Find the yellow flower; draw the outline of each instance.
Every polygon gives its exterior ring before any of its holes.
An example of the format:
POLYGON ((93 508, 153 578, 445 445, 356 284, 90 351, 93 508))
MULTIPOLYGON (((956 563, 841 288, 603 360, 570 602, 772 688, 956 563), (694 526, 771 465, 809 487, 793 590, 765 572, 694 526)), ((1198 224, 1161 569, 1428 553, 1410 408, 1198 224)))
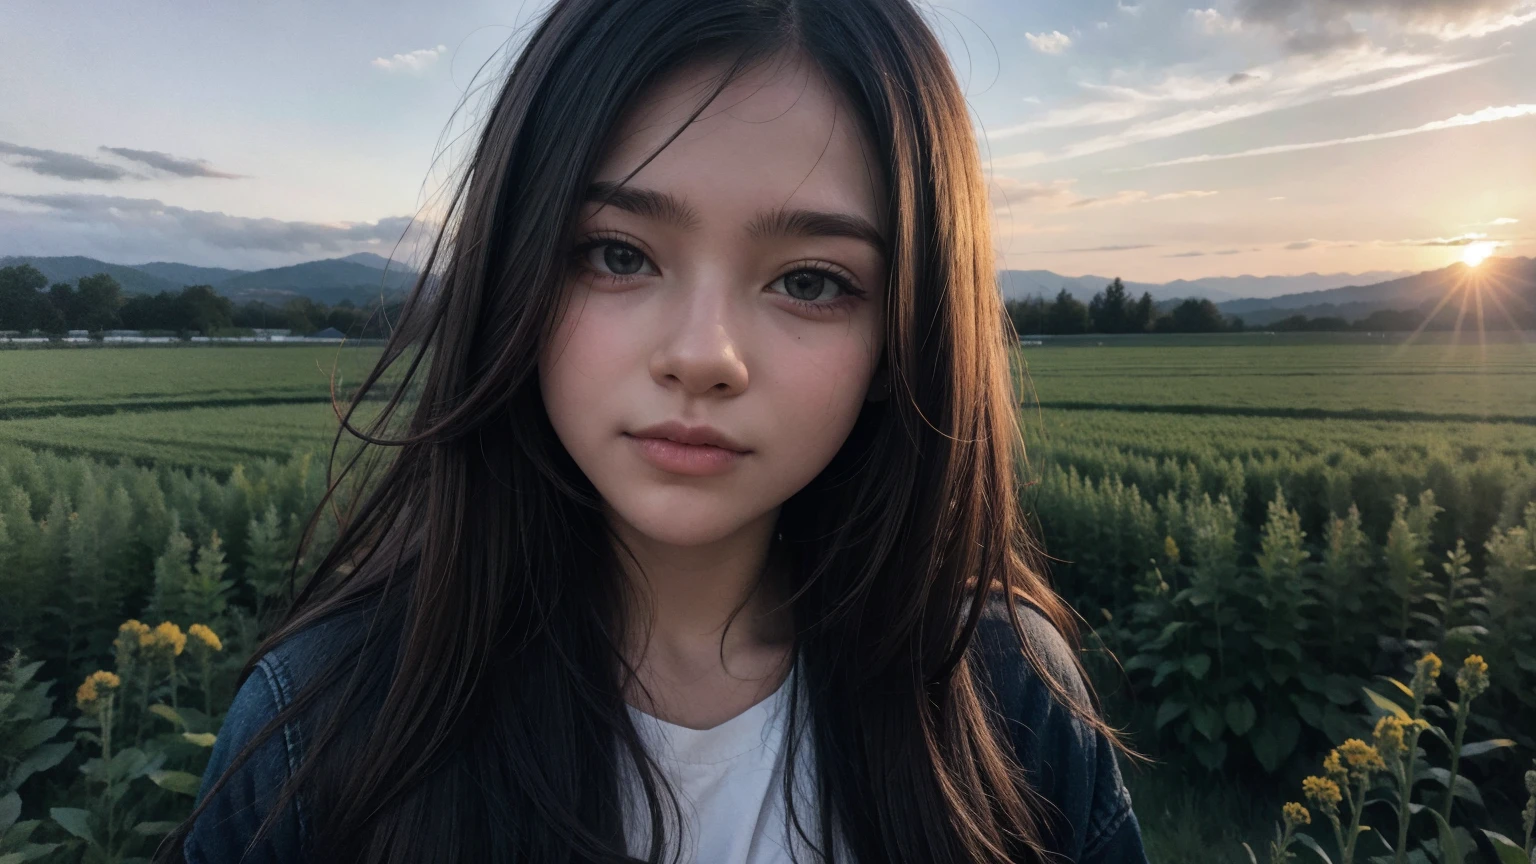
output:
POLYGON ((164 656, 178 656, 183 652, 186 642, 186 635, 173 622, 165 621, 156 627, 146 635, 141 635, 140 640, 142 646, 152 648, 164 656))
POLYGON ((1395 760, 1407 750, 1404 736, 1405 724, 1394 715, 1386 715, 1379 719, 1375 727, 1373 737, 1377 749, 1385 760, 1395 760))
POLYGON ((145 635, 149 633, 149 628, 136 619, 130 619, 119 626, 119 634, 114 641, 114 645, 121 664, 129 662, 136 650, 144 644, 145 635))
POLYGON ((1424 654, 1415 664, 1415 673, 1412 680, 1411 688, 1416 697, 1421 699, 1426 695, 1435 691, 1437 682, 1442 670, 1442 661, 1433 652, 1424 654))
POLYGON ((222 645, 221 640, 211 629, 200 623, 194 623, 188 629, 187 634, 197 639, 211 651, 222 651, 222 645))
POLYGON ((1180 550, 1174 539, 1170 536, 1165 536, 1164 547, 1164 551, 1165 559, 1171 562, 1175 562, 1179 560, 1180 556, 1180 550))
POLYGON ((1310 812, 1301 804, 1297 802, 1288 802, 1283 805, 1283 816, 1287 826, 1307 825, 1311 823, 1310 812))
POLYGON ((120 678, 113 673, 101 670, 92 673, 84 680, 77 690, 76 699, 78 708, 84 713, 93 713, 98 709, 103 695, 98 688, 103 688, 107 690, 106 696, 110 696, 110 691, 117 689, 120 685, 120 678))
POLYGON ((1480 655, 1473 654, 1466 658, 1461 669, 1457 672, 1456 681, 1463 700, 1473 699, 1485 692, 1489 687, 1488 665, 1480 655))
POLYGON ((1327 779, 1336 785, 1346 783, 1349 775, 1341 763, 1339 751, 1335 747, 1325 758, 1323 765, 1327 779))
POLYGON ((1357 780, 1366 778, 1374 771, 1385 770, 1385 764, 1379 751, 1374 747, 1354 738, 1347 740, 1336 749, 1348 767, 1350 778, 1357 780))
POLYGON ((1310 776, 1303 779, 1302 784, 1305 797, 1321 810, 1326 815, 1337 813, 1337 808, 1342 799, 1342 794, 1340 788, 1333 780, 1317 776, 1310 776))

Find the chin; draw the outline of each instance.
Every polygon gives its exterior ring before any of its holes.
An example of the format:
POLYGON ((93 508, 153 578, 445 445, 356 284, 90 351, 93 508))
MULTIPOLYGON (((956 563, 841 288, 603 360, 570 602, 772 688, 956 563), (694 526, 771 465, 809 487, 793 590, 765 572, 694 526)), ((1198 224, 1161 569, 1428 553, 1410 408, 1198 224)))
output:
POLYGON ((744 514, 737 518, 721 506, 716 496, 697 492, 689 493, 671 489, 665 494, 635 496, 647 500, 637 501, 632 498, 610 505, 615 516, 631 529, 656 543, 680 547, 704 546, 726 539, 746 526, 751 518, 744 514), (680 499, 685 497, 694 499, 686 501, 680 499))

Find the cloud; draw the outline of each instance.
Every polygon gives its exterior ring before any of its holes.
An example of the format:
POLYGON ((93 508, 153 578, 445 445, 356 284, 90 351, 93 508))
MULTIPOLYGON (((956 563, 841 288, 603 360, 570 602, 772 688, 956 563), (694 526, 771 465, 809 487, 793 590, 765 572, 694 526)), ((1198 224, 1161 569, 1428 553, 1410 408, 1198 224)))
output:
POLYGON ((1234 86, 1257 80, 1257 76, 1251 74, 1246 72, 1238 72, 1231 75, 1227 79, 1227 83, 1234 86))
POLYGON ((1324 53, 1339 48, 1363 43, 1366 35, 1354 25, 1367 22, 1389 24, 1401 30, 1445 40, 1476 38, 1522 25, 1536 19, 1536 3, 1531 0, 1241 0, 1236 9, 1242 21, 1263 25, 1284 36, 1286 46, 1297 53, 1324 53))
POLYGON ((406 217, 386 217, 373 222, 322 223, 236 216, 220 212, 185 209, 153 199, 89 194, 0 195, 0 201, 9 200, 20 203, 28 212, 21 214, 31 221, 45 220, 57 226, 74 225, 129 238, 143 248, 196 244, 220 250, 237 250, 301 254, 353 251, 399 240, 408 228, 418 230, 424 226, 406 217))
POLYGON ((1439 63, 1399 75, 1390 77, 1366 84, 1335 90, 1332 95, 1337 96, 1352 96, 1375 92, 1481 65, 1498 58, 1484 57, 1466 61, 1439 63))
POLYGON ((1391 139, 1432 132, 1536 115, 1536 103, 1485 108, 1469 114, 1460 114, 1444 120, 1435 121, 1410 128, 1350 137, 1305 143, 1277 145, 1224 154, 1204 154, 1159 162, 1127 169, 1116 169, 1122 171, 1200 163, 1294 152, 1391 139))
POLYGON ((1482 233, 1470 233, 1448 238, 1435 238, 1420 240, 1409 240, 1397 241, 1394 245, 1425 247, 1458 247, 1486 241, 1487 235, 1482 233))
POLYGON ((1056 250, 1042 250, 1049 253, 1093 253, 1114 252, 1131 251, 1158 248, 1153 245, 1117 245, 1083 248, 1056 250))
POLYGON ((1190 8, 1185 14, 1207 35, 1220 35, 1238 32, 1242 30, 1242 23, 1240 19, 1230 18, 1213 8, 1201 9, 1190 8))
POLYGON ((1130 5, 1126 4, 1121 0, 1117 0, 1117 8, 1123 13, 1138 17, 1142 13, 1143 6, 1139 4, 1130 5))
POLYGON ((1364 48, 1323 58, 1289 58, 1239 73, 1243 78, 1225 74, 1206 76, 1168 75, 1156 83, 1135 87, 1084 82, 1082 88, 1108 97, 1078 107, 1051 111, 1040 119, 986 133, 990 141, 1045 128, 1110 122, 1118 117, 1141 120, 1125 128, 1070 143, 1054 153, 1035 152, 1005 155, 991 160, 990 168, 1016 169, 1110 151, 1148 141, 1163 139, 1341 96, 1340 85, 1361 81, 1368 91, 1383 90, 1466 67, 1431 54, 1390 52, 1377 48, 1364 48), (1414 70, 1419 74, 1403 75, 1403 70, 1414 70), (1242 87, 1235 94, 1234 83, 1242 87))
POLYGON ((1059 210, 1093 209, 1110 206, 1204 198, 1218 195, 1218 191, 1204 190, 1184 190, 1155 194, 1142 190, 1124 190, 1101 196, 1084 197, 1072 191, 1077 180, 1065 179, 1046 182, 1024 181, 1004 175, 998 175, 991 178, 989 189, 994 210, 1008 210, 1017 205, 1037 203, 1059 210))
POLYGON ((163 152, 104 146, 99 148, 129 160, 139 162, 159 171, 182 177, 197 177, 227 179, 238 179, 244 176, 217 171, 206 160, 178 157, 163 152))
POLYGON ((1040 200, 1062 199, 1071 195, 1070 188, 1076 181, 1070 179, 1047 182, 1023 181, 1007 176, 997 176, 992 178, 989 187, 993 207, 997 209, 1006 209, 1014 205, 1040 200))
POLYGON ((1282 201, 1286 200, 1286 196, 1274 196, 1267 199, 1269 201, 1282 201))
POLYGON ((1220 256, 1227 256, 1239 254, 1244 250, 1236 249, 1230 249, 1228 250, 1223 250, 1215 252, 1214 254, 1220 256))
POLYGON ((1060 54, 1072 45, 1072 39, 1059 31, 1051 31, 1053 32, 1040 34, 1026 33, 1025 38, 1036 51, 1047 54, 1060 54))
POLYGON ((446 46, 441 44, 431 48, 419 49, 401 54, 395 54, 388 58, 382 57, 376 57, 370 62, 374 66, 387 71, 404 70, 412 72, 420 72, 434 64, 446 50, 446 46))
POLYGON ((1507 217, 1501 217, 1490 221, 1485 224, 1492 226, 1503 226, 1517 224, 1520 220, 1515 218, 1507 217))
POLYGON ((1164 255, 1163 258, 1187 258, 1204 257, 1206 253, 1198 251, 1187 252, 1164 255))
POLYGON ((59 151, 28 147, 0 141, 0 158, 16 167, 41 175, 72 181, 89 180, 115 181, 138 177, 131 172, 117 166, 99 162, 80 155, 59 151))
POLYGON ((1357 248, 1362 246, 1375 247, 1462 247, 1478 244, 1488 244, 1495 247, 1510 245, 1505 241, 1487 239, 1488 235, 1481 233, 1468 233, 1451 237, 1420 238, 1389 240, 1323 240, 1315 238, 1292 242, 1283 246, 1285 250, 1297 251, 1315 248, 1357 248))

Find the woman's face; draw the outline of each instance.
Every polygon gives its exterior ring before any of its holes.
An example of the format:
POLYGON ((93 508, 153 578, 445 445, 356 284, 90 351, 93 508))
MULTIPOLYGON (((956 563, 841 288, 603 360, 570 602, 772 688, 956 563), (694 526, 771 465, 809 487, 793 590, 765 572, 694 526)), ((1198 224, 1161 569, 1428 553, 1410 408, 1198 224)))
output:
MULTIPOLYGON (((780 505, 822 471, 846 440, 865 402, 883 345, 886 228, 879 216, 878 163, 841 100, 807 63, 770 64, 734 81, 606 207, 585 203, 571 247, 578 250, 564 284, 568 305, 539 361, 543 401, 559 439, 605 500, 612 517, 656 543, 691 547, 723 541, 748 528, 770 529, 780 505), (636 436, 667 420, 719 430, 744 453, 708 451, 636 436)), ((597 183, 620 181, 680 125, 722 69, 696 65, 662 82, 628 111, 597 175, 597 183)))

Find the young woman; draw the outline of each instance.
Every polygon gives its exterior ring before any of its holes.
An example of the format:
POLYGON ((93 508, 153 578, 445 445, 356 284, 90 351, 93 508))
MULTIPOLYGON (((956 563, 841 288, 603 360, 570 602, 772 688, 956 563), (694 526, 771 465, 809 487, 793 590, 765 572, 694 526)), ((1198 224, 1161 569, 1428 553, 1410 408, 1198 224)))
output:
POLYGON ((1069 611, 1045 583, 1017 501, 1023 452, 980 161, 963 96, 939 44, 909 0, 559 0, 539 23, 496 97, 427 268, 365 390, 398 358, 414 351, 394 399, 419 387, 404 436, 347 428, 394 451, 283 621, 254 654, 215 745, 195 812, 169 840, 167 861, 356 862, 1144 862, 1111 731, 1095 715, 1070 641, 1069 611))

